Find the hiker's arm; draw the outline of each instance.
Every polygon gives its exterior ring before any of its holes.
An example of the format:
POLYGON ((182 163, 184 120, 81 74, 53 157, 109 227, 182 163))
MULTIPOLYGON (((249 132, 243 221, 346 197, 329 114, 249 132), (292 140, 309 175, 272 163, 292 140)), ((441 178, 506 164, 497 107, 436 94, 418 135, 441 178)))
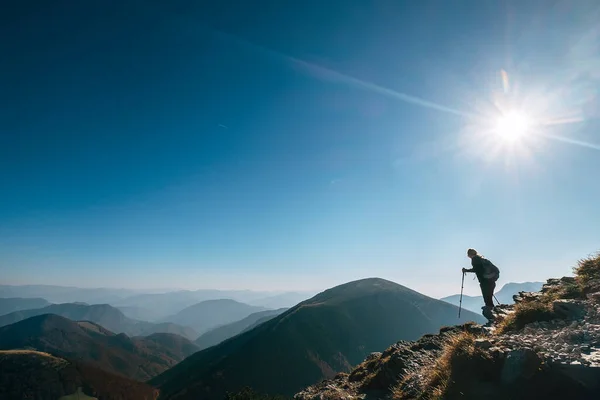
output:
POLYGON ((470 272, 475 272, 473 268, 472 269, 468 269, 464 268, 462 270, 463 273, 470 272))

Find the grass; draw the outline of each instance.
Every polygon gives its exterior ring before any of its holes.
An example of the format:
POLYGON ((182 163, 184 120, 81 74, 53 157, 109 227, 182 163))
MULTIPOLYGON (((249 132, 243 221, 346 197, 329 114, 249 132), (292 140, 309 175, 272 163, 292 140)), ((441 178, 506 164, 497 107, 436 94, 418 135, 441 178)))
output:
POLYGON ((574 272, 576 276, 576 281, 584 294, 596 292, 600 290, 600 251, 594 254, 580 260, 578 262, 576 267, 574 267, 574 272))
POLYGON ((466 331, 452 336, 445 345, 439 358, 430 366, 420 372, 420 394, 416 396, 405 393, 402 389, 402 381, 392 392, 394 400, 414 399, 423 400, 439 400, 445 398, 453 398, 461 392, 460 385, 467 384, 474 379, 480 379, 487 371, 491 362, 491 357, 486 350, 475 347, 476 336, 466 331))
POLYGON ((541 299, 533 301, 519 303, 514 306, 514 312, 505 317, 502 321, 499 322, 496 332, 501 334, 522 329, 526 325, 533 322, 548 321, 559 318, 552 309, 553 296, 543 296, 541 299))

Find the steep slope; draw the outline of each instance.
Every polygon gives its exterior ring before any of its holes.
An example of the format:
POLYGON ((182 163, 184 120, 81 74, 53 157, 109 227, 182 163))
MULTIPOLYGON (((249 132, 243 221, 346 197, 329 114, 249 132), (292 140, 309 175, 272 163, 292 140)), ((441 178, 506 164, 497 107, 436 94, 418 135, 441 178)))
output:
POLYGON ((139 346, 147 349, 153 352, 162 352, 174 359, 180 361, 201 349, 196 344, 181 336, 175 334, 165 333, 156 333, 146 337, 136 337, 132 338, 139 346))
MULTIPOLYGON (((535 292, 540 290, 543 284, 542 282, 524 282, 520 283, 508 282, 500 290, 495 293, 496 297, 501 304, 514 304, 513 296, 518 294, 520 292, 535 292)), ((481 307, 484 305, 482 296, 471 296, 463 295, 462 304, 463 308, 477 313, 481 312, 481 307)), ((456 294, 439 299, 441 300, 458 306, 460 301, 460 294, 456 294)))
MULTIPOLYGON (((290 395, 305 386, 327 377, 333 377, 338 371, 347 371, 371 352, 384 349, 399 338, 408 340, 415 339, 426 333, 435 332, 443 325, 454 324, 457 320, 457 308, 447 303, 433 299, 394 283, 380 279, 366 279, 342 285, 325 291, 251 330, 190 356, 178 365, 153 379, 151 383, 160 388, 165 399, 221 399, 225 391, 235 392, 246 386, 251 386, 259 392, 290 395)), ((466 320, 481 320, 480 316, 466 311, 463 315, 466 320)))
POLYGON ((184 309, 176 314, 162 319, 166 322, 170 322, 191 327, 201 333, 218 326, 231 323, 237 321, 246 317, 253 313, 266 310, 262 307, 252 306, 229 299, 220 299, 218 300, 209 300, 198 303, 184 309))
POLYGON ((257 322, 265 322, 273 318, 287 310, 288 309, 280 309, 276 310, 270 310, 254 313, 243 319, 232 323, 215 328, 203 334, 194 342, 200 349, 204 349, 220 343, 225 340, 245 331, 250 327, 254 327, 257 322))
POLYGON ((111 331, 118 333, 125 333, 130 336, 147 335, 160 332, 173 333, 178 334, 191 339, 195 339, 198 335, 192 328, 166 323, 156 324, 143 321, 139 321, 128 318, 119 310, 107 304, 102 304, 90 305, 78 303, 65 303, 63 304, 53 304, 49 306, 37 309, 27 310, 20 311, 0 316, 0 327, 18 322, 34 316, 46 314, 55 314, 76 321, 86 320, 94 322, 111 331))
MULTIPOLYGON (((22 350, 16 351, 0 351, 0 398, 5 400, 42 399, 56 400, 62 397, 82 392, 92 398, 96 398, 104 400, 123 400, 127 399, 146 400, 155 400, 158 395, 158 391, 147 384, 139 382, 102 370, 81 362, 69 360, 41 352, 22 350)), ((71 398, 80 399, 90 398, 80 394, 71 398)))
POLYGON ((187 339, 168 334, 157 334, 148 339, 144 337, 130 338, 123 334, 115 334, 94 323, 87 321, 75 322, 55 314, 46 314, 26 319, 17 323, 0 328, 0 350, 21 349, 33 349, 72 359, 81 360, 104 370, 139 380, 146 380, 171 367, 196 350, 196 346, 187 339))
POLYGON ((41 308, 50 305, 48 301, 42 298, 0 298, 0 316, 14 312, 24 310, 41 308))

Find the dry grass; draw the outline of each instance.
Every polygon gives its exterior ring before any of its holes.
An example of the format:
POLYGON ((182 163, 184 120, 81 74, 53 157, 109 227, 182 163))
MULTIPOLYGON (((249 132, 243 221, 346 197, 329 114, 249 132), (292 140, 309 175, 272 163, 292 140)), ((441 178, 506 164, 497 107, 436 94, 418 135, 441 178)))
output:
POLYGON ((442 399, 450 395, 449 390, 451 385, 459 381, 463 381, 477 375, 479 361, 490 361, 490 355, 484 350, 475 347, 475 343, 476 335, 466 332, 455 335, 448 339, 439 358, 431 365, 420 371, 420 387, 419 396, 409 395, 402 390, 402 383, 393 389, 393 399, 398 400, 410 399, 431 400, 437 400, 442 399))
POLYGON ((579 260, 576 267, 574 267, 574 272, 576 276, 576 280, 582 291, 584 294, 595 292, 600 290, 600 251, 583 259, 579 260))
POLYGON ((558 317, 554 312, 552 306, 552 301, 558 298, 557 295, 544 295, 538 300, 519 303, 514 306, 514 312, 510 314, 498 323, 496 331, 497 334, 503 334, 512 331, 520 330, 526 325, 533 322, 548 321, 558 318, 558 317))

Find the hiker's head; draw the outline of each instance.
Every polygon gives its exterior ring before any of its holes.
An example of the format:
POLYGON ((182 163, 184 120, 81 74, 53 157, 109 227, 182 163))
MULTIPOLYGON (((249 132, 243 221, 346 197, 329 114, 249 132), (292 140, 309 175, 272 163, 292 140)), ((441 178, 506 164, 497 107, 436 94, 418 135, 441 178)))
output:
POLYGON ((471 248, 472 249, 468 249, 467 254, 468 257, 471 258, 479 254, 477 252, 476 250, 471 248))

